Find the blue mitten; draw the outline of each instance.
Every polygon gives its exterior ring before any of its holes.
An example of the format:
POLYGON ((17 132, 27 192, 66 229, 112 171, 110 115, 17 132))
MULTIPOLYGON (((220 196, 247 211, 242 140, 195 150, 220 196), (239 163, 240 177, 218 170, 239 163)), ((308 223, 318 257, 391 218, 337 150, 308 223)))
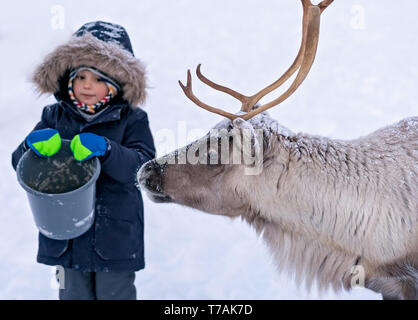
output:
POLYGON ((70 144, 70 147, 73 153, 74 157, 77 161, 84 161, 89 159, 95 156, 104 156, 107 150, 108 144, 105 138, 101 136, 91 133, 82 133, 75 135, 70 144))
POLYGON ((61 138, 57 130, 48 128, 49 129, 45 129, 37 130, 32 132, 27 136, 26 141, 27 146, 33 150, 36 154, 42 157, 50 157, 57 153, 61 146, 61 138))

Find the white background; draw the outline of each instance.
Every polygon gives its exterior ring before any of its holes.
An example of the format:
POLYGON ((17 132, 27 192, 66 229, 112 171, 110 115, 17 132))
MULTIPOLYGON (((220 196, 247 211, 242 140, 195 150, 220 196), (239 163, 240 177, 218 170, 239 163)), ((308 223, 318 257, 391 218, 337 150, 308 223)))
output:
MULTIPOLYGON (((151 88, 146 106, 159 156, 171 150, 160 133, 170 130, 179 146, 186 144, 181 132, 186 130, 190 140, 198 132, 205 132, 222 119, 195 106, 182 93, 176 80, 186 80, 186 70, 202 63, 202 72, 211 78, 246 94, 253 93, 277 79, 293 61, 300 43, 302 11, 300 1, 292 0, 191 0, 91 1, 77 0, 73 1, 14 1, 3 4, 0 16, 0 171, 0 299, 57 299, 57 291, 51 284, 51 267, 36 263, 37 233, 24 191, 18 184, 10 162, 11 153, 39 120, 43 106, 54 101, 53 97, 37 97, 29 78, 35 67, 48 52, 65 41, 84 23, 96 20, 110 21, 125 26, 131 38, 136 56, 143 60, 147 66, 151 88)), ((291 98, 269 113, 292 130, 346 139, 354 138, 409 116, 417 115, 418 54, 416 13, 418 9, 418 1, 364 0, 335 0, 322 16, 320 43, 315 64, 303 85, 291 98)), ((154 204, 145 197, 146 269, 137 273, 136 283, 140 299, 381 299, 379 295, 363 288, 337 294, 330 292, 320 295, 314 290, 309 293, 302 287, 298 289, 293 280, 277 273, 265 245, 245 222, 209 215, 173 204, 154 204)), ((204 101, 232 112, 239 111, 239 103, 198 83, 194 75, 195 93, 204 101)), ((271 93, 262 103, 274 98, 278 95, 271 93)))

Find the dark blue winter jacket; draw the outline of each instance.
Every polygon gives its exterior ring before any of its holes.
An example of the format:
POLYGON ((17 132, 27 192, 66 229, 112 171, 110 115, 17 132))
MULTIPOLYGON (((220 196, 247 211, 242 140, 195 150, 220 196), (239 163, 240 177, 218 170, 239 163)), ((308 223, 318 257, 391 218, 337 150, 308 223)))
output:
MULTIPOLYGON (((136 184, 136 174, 141 165, 155 157, 155 149, 146 112, 131 104, 143 101, 145 90, 144 74, 140 74, 142 65, 136 65, 137 70, 128 69, 124 63, 135 63, 133 53, 124 57, 126 49, 113 43, 107 46, 108 42, 93 32, 89 34, 77 34, 65 45, 58 48, 51 54, 37 70, 34 79, 41 91, 55 94, 58 103, 47 106, 43 109, 41 120, 34 129, 50 128, 57 129, 63 139, 70 139, 82 132, 90 132, 109 138, 111 148, 104 157, 99 157, 101 164, 101 172, 96 184, 95 224, 84 234, 72 240, 56 240, 50 239, 39 233, 39 245, 37 261, 49 265, 56 265, 86 271, 135 271, 144 268, 144 217, 142 196, 136 184), (122 91, 103 112, 91 121, 87 121, 80 113, 68 97, 67 87, 69 70, 82 65, 93 66, 110 76, 121 84, 122 91), (85 58, 74 59, 74 56, 68 57, 68 51, 72 50, 75 56, 84 50, 85 58), (105 50, 113 65, 107 65, 104 57, 100 56, 100 50, 105 50), (133 86, 139 88, 137 91, 130 91, 133 86), (49 79, 45 80, 42 75, 48 74, 49 79), (131 81, 140 81, 133 85, 131 81), (59 66, 55 61, 61 61, 59 66), (62 50, 66 49, 64 56, 62 50), (57 85, 52 80, 56 81, 57 85)), ((15 169, 20 158, 26 149, 23 142, 12 155, 12 164, 15 169)), ((100 29, 107 23, 97 22, 95 26, 100 29)))

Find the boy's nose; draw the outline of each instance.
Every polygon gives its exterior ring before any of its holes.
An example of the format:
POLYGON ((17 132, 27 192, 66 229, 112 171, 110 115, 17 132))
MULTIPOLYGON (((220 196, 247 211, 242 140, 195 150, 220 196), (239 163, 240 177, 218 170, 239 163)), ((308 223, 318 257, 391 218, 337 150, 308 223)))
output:
POLYGON ((91 88, 91 82, 89 81, 85 81, 83 86, 85 87, 83 88, 91 88))

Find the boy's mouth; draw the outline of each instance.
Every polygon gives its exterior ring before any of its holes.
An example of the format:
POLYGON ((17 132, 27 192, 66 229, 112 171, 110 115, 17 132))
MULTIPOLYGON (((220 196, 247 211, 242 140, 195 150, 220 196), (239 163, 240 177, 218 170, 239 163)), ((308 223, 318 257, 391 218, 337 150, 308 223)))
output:
POLYGON ((81 96, 88 99, 88 98, 92 98, 96 96, 94 95, 84 94, 80 94, 81 96))

